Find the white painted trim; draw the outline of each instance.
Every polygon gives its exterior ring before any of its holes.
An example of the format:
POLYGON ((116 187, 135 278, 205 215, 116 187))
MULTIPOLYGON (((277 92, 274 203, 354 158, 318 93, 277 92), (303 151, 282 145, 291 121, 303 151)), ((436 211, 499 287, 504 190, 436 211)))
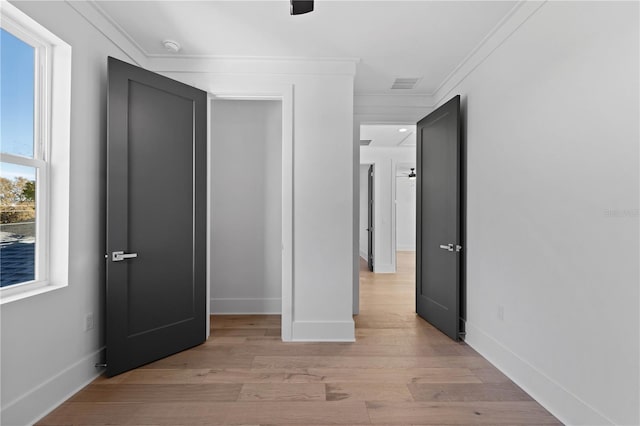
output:
POLYGON ((68 284, 58 285, 54 285, 47 281, 31 281, 22 283, 2 288, 3 291, 0 294, 0 305, 17 301, 34 296, 56 290, 66 288, 68 284))
POLYGON ((75 1, 65 0, 67 4, 83 17, 83 18, 115 46, 118 48, 137 65, 144 68, 148 68, 148 60, 145 53, 137 43, 94 1, 75 1))
POLYGON ((397 245, 397 247, 396 251, 416 251, 416 249, 415 245, 397 245))
MULTIPOLYGON (((218 99, 239 100, 278 100, 282 102, 282 266, 281 319, 282 341, 292 341, 294 280, 293 267, 293 243, 294 239, 293 216, 293 189, 294 185, 293 170, 294 165, 293 148, 293 94, 294 86, 290 84, 278 84, 274 85, 244 85, 238 88, 220 87, 208 88, 212 100, 218 99)), ((208 161, 211 165, 211 157, 208 161)))
POLYGON ((517 3, 466 57, 454 69, 437 88, 433 95, 435 106, 440 105, 460 83, 464 80, 494 52, 499 47, 506 41, 532 16, 546 3, 546 0, 540 1, 528 1, 524 0, 517 3))
POLYGON ((282 311, 282 298, 210 298, 211 314, 221 315, 222 314, 261 314, 280 315, 282 311))
POLYGON ((519 356, 493 337, 472 323, 467 322, 465 342, 479 353, 531 396, 552 414, 565 424, 600 425, 612 425, 616 423, 602 413, 563 387, 527 361, 519 356))
POLYGON ((354 76, 356 72, 356 62, 352 60, 324 60, 320 58, 315 61, 310 59, 290 58, 286 59, 266 57, 260 58, 247 58, 243 57, 233 58, 197 58, 193 59, 176 57, 167 58, 163 57, 155 58, 148 58, 148 67, 157 72, 174 72, 243 75, 341 75, 354 76))
POLYGON ((360 250, 359 249, 359 253, 360 257, 366 261, 368 261, 368 253, 366 251, 360 250))
MULTIPOLYGON (((374 261, 374 273, 394 273, 396 272, 395 265, 391 264, 381 264, 374 261)), ((395 249, 394 252, 395 254, 395 249)))
POLYGON ((391 262, 394 274, 397 270, 397 255, 396 251, 397 239, 397 231, 396 216, 397 212, 396 195, 396 183, 397 165, 397 161, 392 158, 391 163, 390 189, 391 197, 390 209, 391 227, 391 239, 390 244, 391 262))
POLYGON ((96 369, 95 364, 101 362, 103 358, 104 347, 82 358, 32 389, 5 405, 0 412, 0 417, 2 424, 11 425, 21 425, 34 424, 52 411, 99 376, 101 372, 96 369), (63 397, 57 397, 53 395, 63 395, 63 397))
POLYGON ((346 321, 294 321, 293 326, 293 336, 292 341, 299 342, 355 342, 355 327, 353 319, 346 321))
POLYGON ((210 321, 211 307, 211 264, 212 242, 211 236, 212 228, 212 214, 213 204, 210 187, 212 174, 213 152, 211 148, 211 113, 210 108, 213 97, 207 92, 207 134, 206 138, 207 152, 207 213, 206 236, 206 312, 205 319, 206 323, 205 330, 205 335, 208 340, 211 333, 211 325, 210 321))

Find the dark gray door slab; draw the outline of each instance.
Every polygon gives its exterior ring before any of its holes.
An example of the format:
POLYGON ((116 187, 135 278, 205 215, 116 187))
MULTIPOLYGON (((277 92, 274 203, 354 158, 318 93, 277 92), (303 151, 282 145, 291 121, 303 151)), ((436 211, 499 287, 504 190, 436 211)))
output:
POLYGON ((461 251, 463 246, 461 230, 462 210, 462 153, 460 117, 460 97, 456 96, 445 104, 417 123, 417 193, 416 266, 416 313, 456 341, 460 338, 461 266, 461 251))
POLYGON ((206 338, 206 131, 207 97, 205 92, 110 57, 108 61, 107 226, 106 353, 107 375, 112 376, 202 343, 206 338), (125 260, 114 259, 114 252, 124 252, 125 260), (125 257, 133 253, 137 257, 125 257))
POLYGON ((368 269, 373 272, 374 270, 374 237, 375 233, 374 224, 374 165, 370 165, 368 171, 368 202, 367 200, 368 208, 368 225, 367 229, 368 233, 368 269))

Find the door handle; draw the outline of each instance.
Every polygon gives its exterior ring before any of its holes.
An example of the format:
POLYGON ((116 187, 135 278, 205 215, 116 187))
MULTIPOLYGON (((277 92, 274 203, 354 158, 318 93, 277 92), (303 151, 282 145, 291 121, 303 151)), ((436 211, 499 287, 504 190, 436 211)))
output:
POLYGON ((448 244, 443 244, 439 245, 440 248, 451 252, 458 252, 462 250, 462 246, 455 244, 450 243, 448 244))
POLYGON ((136 253, 126 253, 125 255, 124 251, 115 251, 113 252, 112 253, 112 261, 115 262, 124 261, 122 260, 133 258, 135 258, 139 255, 136 253))

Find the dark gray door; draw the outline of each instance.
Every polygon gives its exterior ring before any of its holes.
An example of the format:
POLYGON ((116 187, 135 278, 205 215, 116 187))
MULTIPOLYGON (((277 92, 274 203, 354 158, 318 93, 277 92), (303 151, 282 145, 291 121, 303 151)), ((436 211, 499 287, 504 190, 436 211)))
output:
POLYGON ((112 376, 202 343, 206 337, 206 129, 207 97, 205 92, 109 57, 108 62, 108 81, 107 203, 106 374, 112 376))
POLYGON ((463 245, 461 231, 462 209, 462 148, 460 130, 460 97, 456 96, 445 104, 417 123, 417 182, 416 313, 453 339, 458 341, 461 329, 460 306, 461 297, 460 293, 462 272, 461 251, 463 245))
POLYGON ((368 268, 372 273, 374 269, 374 165, 370 165, 368 171, 368 225, 367 229, 368 233, 368 268))

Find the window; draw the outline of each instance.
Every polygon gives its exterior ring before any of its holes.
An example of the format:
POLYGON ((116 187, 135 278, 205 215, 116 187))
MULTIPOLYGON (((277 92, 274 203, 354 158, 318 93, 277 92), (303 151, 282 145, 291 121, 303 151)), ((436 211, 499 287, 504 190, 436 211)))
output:
POLYGON ((5 303, 66 286, 68 266, 69 134, 71 47, 13 6, 3 1, 0 11, 0 123, 0 303, 5 303))
POLYGON ((42 58, 42 47, 37 43, 28 43, 2 27, 0 31, 0 44, 2 51, 0 58, 0 71, 2 78, 0 84, 0 153, 1 157, 0 170, 0 287, 25 284, 46 279, 46 230, 47 207, 46 203, 47 187, 47 152, 44 138, 42 110, 42 85, 37 72, 42 58))

